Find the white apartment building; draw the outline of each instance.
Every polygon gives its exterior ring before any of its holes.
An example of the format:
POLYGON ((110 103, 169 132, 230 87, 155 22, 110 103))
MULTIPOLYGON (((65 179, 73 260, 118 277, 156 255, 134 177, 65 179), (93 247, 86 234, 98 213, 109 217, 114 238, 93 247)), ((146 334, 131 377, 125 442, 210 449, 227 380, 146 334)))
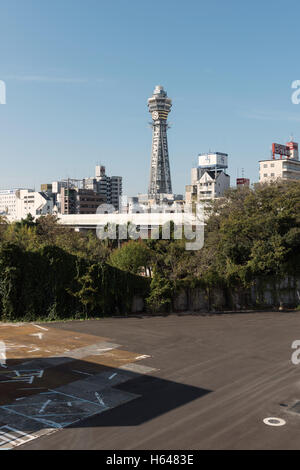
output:
POLYGON ((4 215, 9 216, 13 218, 16 217, 16 189, 13 189, 9 190, 0 190, 0 215, 4 215))
POLYGON ((228 155, 224 153, 217 152, 213 153, 200 154, 198 157, 198 166, 191 169, 191 185, 186 185, 186 202, 189 203, 218 198, 224 196, 225 191, 230 188, 230 177, 226 172, 228 165, 228 155))
POLYGON ((24 189, 16 191, 16 219, 19 220, 27 217, 30 213, 34 218, 38 217, 42 215, 52 214, 53 208, 53 200, 46 194, 42 192, 37 192, 33 190, 27 189, 24 189))
POLYGON ((219 172, 210 171, 206 171, 200 178, 197 184, 197 191, 199 200, 206 199, 214 199, 223 196, 225 192, 229 187, 229 175, 226 175, 223 171, 219 172))
POLYGON ((275 159, 275 154, 273 154, 273 159, 265 160, 261 160, 259 163, 259 181, 262 183, 268 183, 279 179, 286 180, 300 180, 300 164, 298 150, 298 144, 295 142, 288 142, 286 146, 282 146, 278 144, 278 147, 290 150, 282 150, 290 155, 281 155, 281 158, 275 159))
POLYGON ((300 161, 293 160, 288 158, 280 160, 281 159, 271 160, 263 160, 259 162, 260 166, 259 173, 259 180, 261 183, 274 181, 279 179, 288 180, 300 180, 300 161))

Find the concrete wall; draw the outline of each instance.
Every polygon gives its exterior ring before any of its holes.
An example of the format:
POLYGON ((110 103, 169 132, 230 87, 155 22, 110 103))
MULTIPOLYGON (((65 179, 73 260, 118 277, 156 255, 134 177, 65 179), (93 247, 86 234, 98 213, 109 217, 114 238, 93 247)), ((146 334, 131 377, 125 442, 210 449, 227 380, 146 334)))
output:
POLYGON ((266 279, 257 280, 251 290, 251 299, 253 303, 257 303, 260 305, 264 305, 268 306, 273 305, 280 305, 280 304, 291 307, 295 306, 300 305, 300 278, 287 277, 278 282, 266 279))
POLYGON ((173 306, 175 311, 204 311, 202 312, 221 310, 226 307, 226 298, 225 294, 222 289, 215 288, 208 290, 198 287, 197 288, 187 289, 183 289, 174 296, 173 302, 173 306))
MULTIPOLYGON (((268 278, 264 278, 258 279, 250 289, 238 289, 234 288, 230 289, 216 288, 204 289, 199 287, 195 288, 183 288, 173 297, 173 309, 175 312, 196 311, 201 312, 248 309, 264 307, 276 308, 280 306, 293 308, 300 304, 300 278, 287 277, 278 282, 268 278)), ((132 307, 132 313, 145 311, 145 303, 141 297, 134 297, 132 307)))
POLYGON ((136 313, 143 312, 144 308, 144 301, 142 297, 138 296, 134 296, 132 303, 132 313, 136 313))

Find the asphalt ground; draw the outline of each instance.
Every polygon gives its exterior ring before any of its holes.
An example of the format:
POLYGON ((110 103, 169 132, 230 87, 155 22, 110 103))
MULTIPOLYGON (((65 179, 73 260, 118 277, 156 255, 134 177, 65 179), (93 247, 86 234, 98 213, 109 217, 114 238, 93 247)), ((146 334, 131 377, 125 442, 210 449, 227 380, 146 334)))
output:
POLYGON ((292 363, 292 343, 300 338, 300 313, 271 312, 243 313, 245 314, 183 315, 107 319, 53 323, 10 325, 0 324, 0 363, 2 342, 2 366, 0 370, 0 446, 18 449, 116 449, 120 450, 163 449, 300 449, 300 390, 300 366, 292 363), (262 421, 270 416, 283 420, 283 426, 269 426, 262 421), (4 346, 6 359, 4 364, 3 355, 4 346))

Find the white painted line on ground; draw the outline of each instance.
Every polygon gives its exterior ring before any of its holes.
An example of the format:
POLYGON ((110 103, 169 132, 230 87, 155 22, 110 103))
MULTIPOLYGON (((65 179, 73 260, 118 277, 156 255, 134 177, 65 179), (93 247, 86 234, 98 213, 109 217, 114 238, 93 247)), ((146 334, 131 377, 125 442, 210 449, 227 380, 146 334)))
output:
POLYGON ((30 334, 30 336, 36 336, 41 340, 43 337, 44 333, 33 333, 35 334, 30 334))
POLYGON ((62 395, 73 398, 75 401, 79 401, 92 404, 95 405, 95 402, 79 397, 69 394, 63 392, 50 389, 48 390, 50 391, 45 393, 53 393, 62 395))
POLYGON ((118 373, 116 373, 112 374, 109 378, 109 380, 113 379, 117 374, 118 373))
MULTIPOLYGON (((56 429, 61 428, 62 426, 56 423, 49 420, 46 423, 42 418, 38 418, 35 416, 30 416, 26 414, 16 411, 14 408, 16 405, 6 405, 7 406, 2 406, 2 408, 9 411, 10 412, 15 414, 26 418, 27 419, 32 419, 39 422, 48 424, 51 423, 52 427, 56 429)), ((39 405, 36 403, 32 404, 30 405, 39 405)), ((16 406, 25 406, 23 405, 18 405, 16 406)), ((36 438, 38 436, 36 436, 32 438, 36 438)))
POLYGON ((43 413, 43 412, 47 406, 51 401, 50 399, 46 401, 43 405, 39 411, 39 413, 43 413))
POLYGON ((38 325, 34 324, 34 326, 43 330, 48 331, 48 329, 44 327, 42 327, 38 325))
POLYGON ((0 432, 0 439, 4 442, 6 443, 11 441, 13 437, 13 436, 8 433, 4 433, 0 432))
POLYGON ((14 371, 17 375, 22 377, 26 377, 30 376, 31 377, 35 377, 42 378, 44 373, 44 369, 22 369, 18 371, 14 371))
POLYGON ((99 392, 95 392, 95 395, 98 401, 101 405, 106 406, 104 402, 103 401, 103 400, 98 393, 99 392))
POLYGON ((19 370, 9 371, 14 373, 16 377, 11 377, 10 375, 6 375, 6 378, 9 378, 9 380, 3 381, 0 383, 7 383, 24 382, 30 384, 34 383, 33 382, 35 377, 41 378, 43 376, 44 370, 34 371, 36 370, 27 370, 23 369, 25 370, 19 370))
POLYGON ((33 376, 29 378, 27 377, 17 377, 14 379, 9 380, 5 381, 1 381, 1 383, 14 383, 23 382, 27 383, 32 384, 34 378, 33 376))
POLYGON ((0 341, 0 366, 6 368, 6 346, 4 342, 5 341, 0 341))
POLYGON ((36 438, 37 436, 26 433, 11 427, 12 426, 5 425, 0 428, 0 449, 3 450, 8 450, 12 449, 13 446, 17 446, 25 443, 36 438), (1 444, 1 441, 4 442, 4 445, 10 444, 12 446, 10 447, 3 447, 3 444, 1 444))
POLYGON ((76 370, 72 370, 72 371, 77 373, 86 375, 90 376, 94 375, 89 373, 76 370))

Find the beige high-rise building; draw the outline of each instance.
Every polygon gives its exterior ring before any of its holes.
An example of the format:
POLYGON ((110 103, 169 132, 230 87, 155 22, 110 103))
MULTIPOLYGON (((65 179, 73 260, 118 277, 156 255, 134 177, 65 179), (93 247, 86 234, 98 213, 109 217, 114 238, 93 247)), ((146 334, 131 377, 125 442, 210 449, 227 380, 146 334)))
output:
POLYGON ((273 150, 273 158, 266 160, 261 160, 259 163, 260 167, 259 172, 259 182, 263 183, 275 181, 280 179, 285 180, 300 180, 300 165, 298 149, 298 143, 294 142, 288 142, 285 146, 278 144, 273 144, 272 148, 273 150), (280 155, 280 158, 275 158, 276 154, 280 155))

